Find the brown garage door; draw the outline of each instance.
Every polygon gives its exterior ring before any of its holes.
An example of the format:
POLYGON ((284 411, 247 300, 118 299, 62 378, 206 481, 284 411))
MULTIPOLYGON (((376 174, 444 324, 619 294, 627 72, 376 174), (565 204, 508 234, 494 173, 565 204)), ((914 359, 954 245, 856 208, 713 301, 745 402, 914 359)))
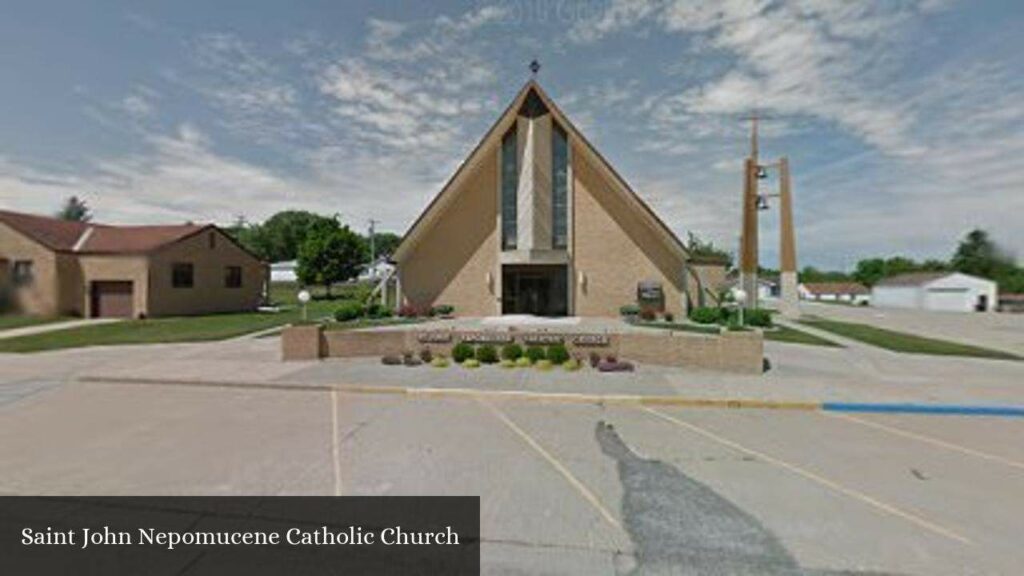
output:
POLYGON ((133 317, 133 284, 129 281, 94 281, 92 285, 92 317, 133 317))

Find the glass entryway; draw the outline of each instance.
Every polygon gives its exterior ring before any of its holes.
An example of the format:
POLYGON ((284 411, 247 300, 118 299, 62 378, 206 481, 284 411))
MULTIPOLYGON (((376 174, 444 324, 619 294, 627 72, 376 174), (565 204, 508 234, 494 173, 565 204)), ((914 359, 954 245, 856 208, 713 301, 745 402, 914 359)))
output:
POLYGON ((530 314, 540 316, 568 316, 568 282, 566 265, 504 265, 502 269, 502 314, 530 314))

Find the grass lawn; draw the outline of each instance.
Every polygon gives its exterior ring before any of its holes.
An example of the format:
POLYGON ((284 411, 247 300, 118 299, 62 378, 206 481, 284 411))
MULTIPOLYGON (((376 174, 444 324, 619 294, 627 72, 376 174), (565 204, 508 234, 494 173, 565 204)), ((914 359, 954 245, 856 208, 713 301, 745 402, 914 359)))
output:
MULTIPOLYGON (((12 338, 0 339, 0 352, 29 352, 100 345, 190 342, 220 340, 269 329, 302 320, 302 312, 295 299, 295 290, 280 289, 271 293, 275 303, 283 308, 277 313, 250 312, 134 320, 74 328, 12 338)), ((331 316, 342 300, 315 299, 308 304, 308 316, 311 321, 331 316)))
MULTIPOLYGON (((765 329, 763 332, 765 340, 788 343, 836 347, 842 347, 839 344, 802 331, 782 326, 777 326, 773 329, 765 329)), ((642 327, 707 334, 719 334, 721 326, 717 325, 706 325, 683 323, 659 322, 638 322, 634 325, 642 327)))
POLYGON ((843 347, 839 344, 810 333, 784 326, 776 325, 774 329, 768 329, 764 330, 764 339, 770 341, 799 344, 812 345, 831 347, 843 347))
POLYGON ((897 352, 939 355, 964 356, 984 358, 1022 360, 1020 356, 1005 352, 943 340, 928 338, 858 323, 836 321, 817 318, 804 318, 798 321, 806 325, 828 331, 841 336, 897 352))
POLYGON ((325 325, 325 330, 330 331, 340 331, 383 326, 387 326, 422 323, 429 319, 423 318, 415 318, 391 317, 389 318, 362 318, 354 320, 342 322, 330 322, 325 325))
POLYGON ((0 331, 9 329, 40 325, 61 321, 70 320, 73 318, 54 316, 35 316, 25 315, 5 314, 0 316, 0 331))

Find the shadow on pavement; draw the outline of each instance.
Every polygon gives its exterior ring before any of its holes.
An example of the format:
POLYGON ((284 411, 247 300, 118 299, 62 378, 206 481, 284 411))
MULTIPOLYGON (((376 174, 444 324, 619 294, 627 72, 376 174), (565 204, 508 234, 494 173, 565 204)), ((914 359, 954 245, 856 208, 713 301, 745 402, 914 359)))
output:
POLYGON ((665 462, 640 457, 627 446, 612 425, 601 421, 596 426, 595 436, 604 454, 615 459, 623 489, 622 513, 625 527, 634 544, 637 566, 633 574, 804 576, 885 576, 881 573, 808 570, 802 569, 776 536, 755 518, 706 486, 665 462))

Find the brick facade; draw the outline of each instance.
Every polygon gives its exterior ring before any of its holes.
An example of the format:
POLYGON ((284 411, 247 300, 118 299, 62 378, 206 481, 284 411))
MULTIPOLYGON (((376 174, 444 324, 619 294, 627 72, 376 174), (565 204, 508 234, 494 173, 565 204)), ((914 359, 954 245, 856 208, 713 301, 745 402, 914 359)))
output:
MULTIPOLYGON (((723 332, 717 336, 666 331, 662 333, 635 333, 631 332, 603 335, 608 341, 601 345, 573 343, 574 333, 564 333, 563 342, 571 353, 586 358, 592 351, 604 355, 610 354, 628 360, 645 364, 708 369, 730 372, 758 374, 763 370, 763 337, 759 331, 739 332, 723 332)), ((400 355, 406 352, 417 353, 424 348, 450 356, 452 347, 463 339, 484 334, 506 335, 525 347, 532 332, 477 332, 380 329, 333 331, 317 326, 301 326, 286 328, 282 335, 283 360, 308 360, 318 358, 380 357, 386 355, 400 355), (447 342, 422 342, 420 336, 425 333, 447 335, 447 342)), ((494 343, 495 347, 500 349, 501 343, 494 343)))

